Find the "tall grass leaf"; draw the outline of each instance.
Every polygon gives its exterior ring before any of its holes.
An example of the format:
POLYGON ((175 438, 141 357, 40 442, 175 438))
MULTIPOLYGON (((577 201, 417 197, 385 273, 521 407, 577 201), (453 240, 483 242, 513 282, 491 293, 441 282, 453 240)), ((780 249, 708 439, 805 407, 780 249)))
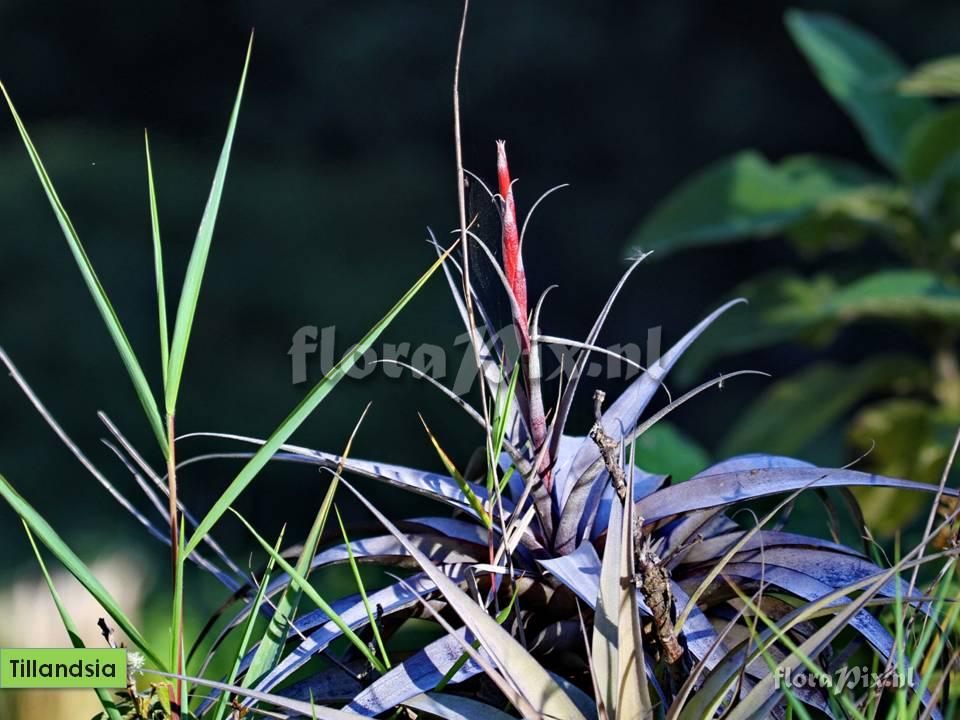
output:
POLYGON ((242 516, 234 510, 233 512, 270 556, 292 579, 309 599, 336 624, 339 629, 379 672, 383 673, 386 669, 380 661, 370 650, 366 643, 358 636, 354 632, 341 617, 308 582, 305 577, 301 574, 270 546, 242 516))
POLYGON ((158 322, 160 341, 162 376, 165 387, 166 384, 169 361, 169 341, 162 250, 156 195, 149 142, 147 131, 145 129, 144 138, 148 184, 151 223, 158 308, 158 322))
MULTIPOLYGON (((27 523, 23 522, 25 531, 42 573, 63 624, 74 648, 84 648, 85 645, 73 620, 63 603, 44 562, 27 523)), ((107 690, 98 688, 95 692, 109 720, 121 720, 121 716, 112 698, 107 690)))
MULTIPOLYGON (((735 584, 729 584, 741 601, 768 627, 771 632, 787 649, 790 654, 779 665, 794 670, 801 665, 816 678, 824 678, 826 683, 831 679, 815 659, 823 642, 818 637, 831 637, 839 632, 873 593, 869 590, 846 609, 838 614, 800 646, 796 645, 782 628, 770 618, 741 590, 735 584)), ((766 687, 775 684, 777 676, 775 672, 771 672, 762 679, 740 704, 733 706, 730 717, 755 717, 750 712, 756 697, 777 697, 766 687)), ((839 694, 838 699, 850 717, 859 720, 864 720, 863 715, 846 695, 839 694)), ((758 639, 755 643, 758 648, 758 653, 766 654, 768 643, 758 639)), ((757 715, 765 715, 771 708, 769 699, 765 706, 765 711, 757 715)))
POLYGON ((239 86, 207 203, 200 224, 183 283, 174 328, 165 387, 165 400, 167 414, 174 414, 188 344, 208 256, 226 177, 237 121, 253 45, 253 34, 251 34, 239 86))
POLYGON ((335 505, 334 509, 346 548, 350 567, 359 593, 368 617, 371 628, 385 667, 389 670, 391 665, 379 628, 379 623, 370 604, 358 565, 354 556, 351 543, 339 511, 335 505))
POLYGON ((247 463, 199 524, 186 547, 186 553, 191 553, 258 473, 322 401, 345 376, 357 361, 416 294, 439 267, 447 256, 449 250, 431 265, 428 269, 400 299, 394 307, 323 377, 280 425, 247 463))
POLYGON ((167 443, 162 421, 156 401, 127 336, 103 286, 100 281, 72 223, 61 201, 33 143, 4 86, 0 82, 0 89, 7 102, 27 151, 83 278, 131 379, 148 421, 164 453, 167 453, 167 443))
MULTIPOLYGON (((171 607, 171 638, 170 667, 179 672, 183 672, 183 595, 184 569, 186 557, 183 551, 183 545, 185 536, 184 519, 181 515, 179 531, 177 535, 178 551, 175 556, 173 594, 173 599, 171 607)), ((176 697, 179 705, 183 708, 188 708, 186 692, 186 686, 180 683, 177 690, 176 697)))
MULTIPOLYGON (((298 583, 288 583, 259 644, 245 676, 244 686, 248 687, 253 685, 276 666, 280 659, 290 626, 294 621, 302 592, 298 583)), ((335 477, 330 485, 306 540, 296 566, 297 570, 304 578, 308 578, 312 565, 313 557, 325 526, 336 488, 337 481, 335 477)))
POLYGON ((585 720, 583 715, 569 697, 532 656, 482 608, 445 574, 438 569, 417 547, 360 493, 343 479, 344 486, 349 488, 387 530, 400 540, 411 555, 440 590, 448 602, 470 630, 481 642, 481 646, 490 655, 501 670, 509 674, 509 678, 527 701, 543 715, 572 720, 585 720))
MULTIPOLYGON (((227 680, 227 684, 234 684, 240 668, 241 662, 247 651, 253 631, 259 616, 259 610, 264 600, 275 562, 271 556, 263 573, 256 596, 250 606, 251 610, 245 624, 240 645, 237 649, 234 662, 227 680)), ((229 693, 223 693, 219 698, 213 720, 222 720, 229 697, 229 693)), ((285 527, 281 531, 274 548, 277 553, 281 550, 285 527)), ((252 678, 248 672, 242 684, 243 687, 250 687, 252 678)))
MULTIPOLYGON (((302 592, 299 585, 295 583, 289 583, 285 588, 271 620, 266 629, 247 671, 246 679, 258 680, 277 666, 290 628, 294 622, 302 592)), ((313 566, 318 545, 326 525, 327 519, 337 490, 339 471, 333 477, 309 532, 297 562, 296 569, 304 578, 308 578, 313 566)), ((368 404, 358 421, 346 444, 339 469, 342 471, 342 464, 349 455, 354 438, 369 408, 368 404)), ((244 686, 252 686, 256 682, 245 682, 244 686)))
POLYGON ((0 475, 0 494, 40 540, 57 558, 64 566, 98 602, 139 650, 153 663, 158 667, 164 667, 164 664, 150 647, 140 632, 122 610, 107 590, 45 520, 10 484, 3 475, 0 475))
MULTIPOLYGON (((434 448, 446 470, 458 485, 475 511, 488 529, 492 529, 492 519, 470 485, 458 470, 451 459, 441 446, 436 438, 430 430, 424 418, 420 415, 421 422, 434 448)), ((492 489, 488 488, 488 492, 492 493, 492 489)))

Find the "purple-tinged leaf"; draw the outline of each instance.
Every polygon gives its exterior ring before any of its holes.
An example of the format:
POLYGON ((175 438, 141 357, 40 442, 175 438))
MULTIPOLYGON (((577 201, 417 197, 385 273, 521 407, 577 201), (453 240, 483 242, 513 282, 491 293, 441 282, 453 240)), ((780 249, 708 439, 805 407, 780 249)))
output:
MULTIPOLYGON (((321 610, 317 609, 296 620, 295 625, 299 633, 310 633, 300 644, 285 656, 275 668, 258 683, 256 690, 269 691, 327 648, 331 642, 342 635, 340 628, 321 610)), ((371 604, 382 606, 384 616, 412 607, 418 603, 417 595, 426 595, 436 590, 435 584, 421 574, 406 579, 407 585, 396 583, 369 594, 368 599, 371 604)), ((357 594, 331 603, 331 607, 351 629, 355 630, 369 624, 369 616, 361 597, 357 594)), ((241 662, 240 670, 245 671, 253 658, 256 648, 252 648, 241 662)), ((455 576, 458 581, 462 579, 463 569, 459 565, 444 569, 455 576)), ((198 712, 202 714, 217 697, 212 696, 203 703, 198 712)))
MULTIPOLYGON (((475 514, 467 498, 453 478, 435 473, 384 463, 342 457, 338 455, 291 444, 283 444, 278 448, 289 455, 277 454, 276 459, 293 460, 332 469, 336 468, 342 463, 344 470, 366 477, 382 481, 392 485, 424 495, 432 499, 452 505, 471 514, 475 514)), ((262 446, 265 441, 257 438, 226 433, 204 433, 185 434, 179 440, 195 437, 214 437, 233 440, 262 446)), ((471 487, 481 501, 487 502, 488 496, 485 488, 475 484, 471 487)), ((512 510, 512 504, 504 498, 505 510, 512 510)))
MULTIPOLYGON (((759 531, 747 541, 737 554, 763 550, 767 552, 776 547, 786 546, 825 550, 846 555, 862 557, 859 552, 840 544, 810 536, 792 533, 768 531, 759 531)), ((716 561, 742 537, 743 531, 735 531, 706 539, 691 546, 683 555, 682 564, 687 565, 716 561)), ((878 568, 874 567, 873 572, 878 572, 878 568)))
MULTIPOLYGON (((419 694, 433 690, 463 654, 462 643, 455 638, 447 635, 432 642, 403 662, 391 669, 354 697, 344 710, 366 716, 376 716, 394 708, 419 694)), ((461 682, 482 672, 479 665, 469 658, 452 679, 451 683, 461 682)), ((474 636, 461 627, 456 633, 468 642, 473 642, 474 636)))
MULTIPOLYGON (((938 488, 927 484, 875 475, 852 470, 793 467, 787 468, 754 469, 706 476, 701 474, 681 484, 664 488, 641 500, 637 505, 637 512, 647 523, 681 513, 727 505, 765 496, 792 491, 805 487, 858 486, 899 488, 935 492, 938 488)), ((949 495, 957 496, 957 490, 948 490, 949 495)))
MULTIPOLYGON (((482 608, 445 575, 421 552, 410 543, 408 550, 418 562, 425 573, 434 581, 446 600, 468 628, 476 635, 501 672, 510 672, 508 680, 519 693, 517 700, 530 703, 537 713, 555 715, 573 720, 584 720, 583 716, 570 698, 547 673, 541 665, 529 655, 523 647, 482 608)), ((399 530, 359 492, 349 482, 343 481, 345 485, 389 531, 402 541, 409 542, 399 530)))
POLYGON ((487 704, 465 697, 441 693, 431 693, 424 695, 420 695, 410 699, 404 703, 408 707, 421 711, 445 720, 516 720, 513 716, 507 714, 502 711, 487 704))
POLYGON ((800 467, 811 468, 815 467, 812 463, 784 456, 770 455, 758 453, 751 453, 728 458, 705 469, 693 477, 700 477, 756 469, 787 468, 795 468, 800 467))
POLYGON ((537 560, 538 562, 591 608, 595 608, 599 591, 601 561, 592 543, 584 541, 578 548, 571 553, 553 558, 537 560))
MULTIPOLYGON (((608 483, 604 483, 600 499, 595 513, 585 515, 579 532, 583 537, 589 536, 593 541, 606 532, 609 521, 610 510, 614 495, 614 488, 608 483)), ((635 472, 634 501, 637 502, 659 489, 667 479, 667 475, 654 475, 638 469, 635 472)))
MULTIPOLYGON (((712 669, 724 656, 729 651, 722 641, 717 642, 717 634, 711 622, 698 607, 694 606, 689 613, 683 625, 680 629, 680 633, 686 642, 687 648, 691 651, 698 661, 706 657, 705 664, 708 669, 712 669)), ((677 608, 683 608, 689 603, 689 596, 677 582, 670 580, 671 589, 677 608)))
MULTIPOLYGON (((259 682, 256 689, 267 692, 301 667, 319 652, 325 649, 331 642, 342 634, 333 621, 329 621, 312 633, 293 650, 287 654, 273 670, 259 682)), ((433 592, 437 589, 436 584, 430 579, 421 575, 406 579, 406 584, 396 583, 368 594, 370 606, 382 606, 384 615, 414 606, 419 602, 417 598, 433 592)), ((332 604, 333 609, 352 630, 369 624, 369 617, 364 604, 361 599, 351 598, 345 602, 339 601, 332 604)), ((458 567, 444 569, 454 574, 458 581, 462 578, 463 569, 458 567)), ((298 623, 298 627, 308 619, 304 616, 298 623)))
MULTIPOLYGON (((627 389, 607 410, 600 419, 607 436, 617 441, 623 439, 627 432, 632 430, 665 376, 688 347, 723 313, 742 300, 734 300, 723 305, 700 322, 637 379, 627 389)), ((586 511, 586 504, 592 488, 603 473, 593 476, 588 471, 600 457, 598 447, 588 438, 584 438, 568 473, 576 479, 567 501, 562 510, 554 545, 560 554, 572 551, 576 545, 581 519, 586 511)))
MULTIPOLYGON (((590 354, 590 350, 586 349, 580 352, 570 374, 569 380, 560 400, 556 421, 551 439, 552 459, 555 467, 562 468, 562 477, 554 480, 561 486, 554 489, 554 498, 560 508, 569 489, 567 466, 560 464, 564 430, 575 398, 579 382, 590 354)), ((607 300, 585 340, 585 344, 589 346, 595 344, 615 300, 629 277, 636 268, 650 253, 638 257, 623 274, 607 300)))

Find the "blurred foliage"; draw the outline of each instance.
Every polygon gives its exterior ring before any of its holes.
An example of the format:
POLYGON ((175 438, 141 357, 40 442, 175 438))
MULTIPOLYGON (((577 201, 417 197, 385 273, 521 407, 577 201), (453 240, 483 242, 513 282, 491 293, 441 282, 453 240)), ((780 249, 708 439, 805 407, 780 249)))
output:
MULTIPOLYGON (((725 434, 720 455, 759 451, 792 454, 807 448, 840 420, 848 419, 847 439, 857 454, 871 450, 864 463, 881 473, 931 482, 939 479, 960 414, 960 372, 957 355, 960 310, 960 105, 943 99, 960 95, 960 57, 949 57, 922 64, 913 72, 880 40, 843 19, 825 14, 793 10, 786 14, 787 30, 828 93, 852 120, 881 170, 838 158, 804 153, 772 162, 752 148, 720 160, 683 183, 646 218, 629 240, 632 250, 657 250, 655 257, 679 250, 760 238, 784 238, 799 259, 788 267, 768 268, 733 291, 751 302, 736 320, 695 348, 686 373, 698 373, 719 357, 783 343, 829 346, 849 326, 862 323, 873 332, 917 340, 916 349, 889 341, 886 350, 848 366, 825 360, 775 382, 725 434)), ((868 522, 881 533, 893 533, 923 505, 923 499, 881 491, 860 492, 868 522)))

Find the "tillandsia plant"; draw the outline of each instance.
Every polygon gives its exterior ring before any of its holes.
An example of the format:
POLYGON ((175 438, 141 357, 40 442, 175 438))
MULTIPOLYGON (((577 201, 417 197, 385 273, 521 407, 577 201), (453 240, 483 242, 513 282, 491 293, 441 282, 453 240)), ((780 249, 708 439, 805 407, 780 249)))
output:
MULTIPOLYGON (((785 16, 788 32, 829 94, 851 118, 878 166, 865 167, 841 158, 802 154, 772 162, 752 148, 718 161, 686 181, 651 212, 633 234, 629 245, 657 250, 656 255, 754 238, 785 238, 797 256, 791 267, 774 268, 734 289, 732 294, 750 299, 750 307, 728 325, 729 331, 697 347, 684 371, 695 374, 723 354, 734 354, 791 342, 824 348, 851 324, 873 328, 873 337, 904 337, 896 352, 874 352, 851 366, 823 360, 774 383, 718 442, 721 454, 758 450, 799 453, 840 421, 849 420, 847 439, 856 455, 876 446, 866 461, 874 470, 935 483, 947 456, 954 429, 960 420, 960 368, 956 351, 960 321, 960 165, 956 162, 960 152, 960 57, 936 59, 911 70, 889 48, 860 28, 831 15, 792 10, 785 16)), ((903 494, 867 494, 860 496, 873 529, 888 535, 902 528, 921 508, 920 499, 903 494)))
MULTIPOLYGON (((143 374, 22 123, 18 126, 70 245, 131 372, 166 462, 167 477, 156 471, 104 415, 111 445, 169 526, 169 531, 138 511, 67 437, 5 353, 0 358, 42 416, 94 477, 158 539, 174 551, 169 652, 154 648, 81 561, 11 484, 0 478, 0 492, 28 529, 100 602, 125 640, 144 655, 144 670, 173 683, 139 687, 135 676, 123 696, 100 695, 107 719, 306 717, 337 720, 362 716, 468 719, 528 718, 593 719, 752 717, 948 717, 955 699, 946 691, 958 660, 950 628, 960 606, 952 599, 957 548, 926 552, 930 540, 956 519, 956 510, 938 524, 932 511, 921 544, 887 562, 869 541, 862 550, 787 530, 792 502, 805 490, 841 489, 859 526, 851 487, 891 487, 955 497, 944 474, 938 486, 841 469, 824 469, 778 455, 732 457, 681 483, 638 468, 634 456, 638 440, 675 408, 744 371, 706 382, 648 413, 677 359, 737 300, 715 309, 609 403, 601 390, 586 398, 577 390, 611 305, 646 255, 633 260, 582 342, 552 337, 541 332, 542 294, 530 312, 522 255, 527 222, 519 223, 504 142, 497 145, 498 192, 489 197, 500 216, 500 257, 478 235, 465 211, 458 111, 455 115, 460 222, 456 246, 446 251, 434 240, 437 259, 395 307, 328 373, 266 440, 219 433, 199 433, 257 447, 252 451, 183 457, 188 437, 174 435, 172 408, 226 170, 237 107, 187 276, 170 347, 161 310, 161 348, 165 358, 166 423, 162 422, 143 374), (442 473, 352 458, 350 439, 340 454, 291 445, 291 435, 431 275, 443 270, 478 360, 480 408, 435 383, 483 434, 485 462, 479 473, 462 472, 431 431, 442 473), (330 480, 309 533, 298 547, 284 549, 284 534, 271 543, 234 511, 266 556, 264 567, 246 572, 215 541, 210 531, 270 460, 316 465, 330 480), (196 519, 176 493, 175 476, 187 465, 226 457, 244 459, 244 467, 206 514, 196 519), (398 520, 384 515, 345 475, 374 479, 451 507, 451 514, 398 520), (187 561, 225 586, 227 600, 196 637, 184 637, 187 561), (516 351, 503 342, 473 281, 480 264, 498 277, 511 308, 516 351), (333 502, 343 487, 385 528, 384 534, 352 539, 333 502), (572 369, 547 406, 540 353, 547 342, 573 348, 572 369), (357 592, 333 600, 316 578, 336 564, 349 566, 357 592), (827 687, 836 668, 855 660, 871 666, 879 682, 827 687), (734 509, 744 502, 773 495, 781 499, 747 529, 736 523, 734 509), (437 637, 411 653, 395 640, 416 619, 430 623, 437 637), (596 421, 584 436, 570 431, 567 420, 577 403, 593 407, 596 421), (932 563, 934 580, 920 583, 919 567, 932 563), (374 584, 364 565, 383 570, 374 584)), ((162 260, 152 175, 148 175, 162 309, 162 260)), ((57 603, 70 638, 79 643, 68 609, 57 603)), ((116 642, 107 622, 104 641, 116 642)))

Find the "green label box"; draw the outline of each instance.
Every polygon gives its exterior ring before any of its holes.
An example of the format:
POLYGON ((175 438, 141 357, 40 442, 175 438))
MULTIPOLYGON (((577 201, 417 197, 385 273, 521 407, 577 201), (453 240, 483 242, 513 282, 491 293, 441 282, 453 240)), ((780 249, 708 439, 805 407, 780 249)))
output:
POLYGON ((91 649, 26 649, 0 648, 0 689, 27 688, 36 689, 49 688, 98 688, 109 689, 126 687, 127 682, 127 659, 126 650, 121 648, 91 649))

